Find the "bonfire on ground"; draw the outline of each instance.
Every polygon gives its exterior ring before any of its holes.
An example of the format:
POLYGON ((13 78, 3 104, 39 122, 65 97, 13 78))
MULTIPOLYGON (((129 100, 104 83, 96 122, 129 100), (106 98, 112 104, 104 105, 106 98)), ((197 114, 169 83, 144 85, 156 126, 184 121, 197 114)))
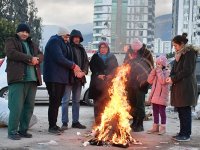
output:
POLYGON ((122 66, 118 67, 114 77, 112 80, 112 84, 108 90, 109 94, 109 101, 102 114, 101 119, 101 123, 97 126, 93 128, 93 129, 95 133, 95 137, 88 142, 93 145, 113 145, 123 147, 128 147, 130 143, 138 144, 138 143, 131 135, 131 129, 129 121, 132 117, 129 113, 131 109, 127 101, 127 94, 126 89, 127 77, 130 71, 130 65, 126 64, 122 65, 122 66))

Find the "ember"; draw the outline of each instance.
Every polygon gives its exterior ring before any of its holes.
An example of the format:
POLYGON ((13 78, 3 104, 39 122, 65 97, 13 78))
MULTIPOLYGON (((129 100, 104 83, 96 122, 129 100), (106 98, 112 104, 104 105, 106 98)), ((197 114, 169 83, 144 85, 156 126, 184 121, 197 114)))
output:
POLYGON ((95 138, 94 138, 89 141, 91 145, 99 145, 97 146, 106 145, 111 145, 121 147, 128 147, 130 143, 137 143, 137 141, 133 139, 130 133, 131 131, 129 121, 132 117, 129 113, 131 108, 130 107, 127 101, 127 94, 125 89, 127 80, 127 76, 130 71, 130 65, 126 64, 119 67, 118 68, 114 78, 112 80, 112 84, 108 91, 109 91, 109 95, 110 99, 101 117, 101 122, 99 126, 95 127, 94 128, 95 134, 95 138))

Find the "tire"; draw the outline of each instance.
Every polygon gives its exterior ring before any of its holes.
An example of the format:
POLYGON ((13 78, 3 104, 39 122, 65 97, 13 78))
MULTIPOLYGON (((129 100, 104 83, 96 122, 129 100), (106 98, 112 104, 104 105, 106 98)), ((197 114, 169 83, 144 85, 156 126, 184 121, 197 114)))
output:
POLYGON ((94 105, 93 100, 94 99, 89 99, 89 90, 86 90, 84 97, 84 102, 89 106, 93 106, 94 105))
POLYGON ((8 99, 8 87, 4 87, 0 92, 0 97, 5 98, 7 101, 8 99))

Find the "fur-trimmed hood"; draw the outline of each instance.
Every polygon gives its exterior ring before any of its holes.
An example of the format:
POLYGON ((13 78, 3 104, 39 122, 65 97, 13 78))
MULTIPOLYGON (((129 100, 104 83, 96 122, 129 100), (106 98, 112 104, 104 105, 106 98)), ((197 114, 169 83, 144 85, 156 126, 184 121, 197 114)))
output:
POLYGON ((196 52, 197 55, 200 55, 200 47, 195 46, 191 45, 187 45, 189 44, 185 45, 185 46, 182 51, 182 54, 184 54, 189 51, 191 51, 191 50, 196 52))

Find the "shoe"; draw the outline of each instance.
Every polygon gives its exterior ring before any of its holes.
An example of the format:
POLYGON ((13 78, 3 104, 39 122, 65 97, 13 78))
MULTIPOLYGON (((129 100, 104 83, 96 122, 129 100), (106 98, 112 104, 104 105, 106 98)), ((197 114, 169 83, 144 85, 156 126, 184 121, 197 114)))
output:
POLYGON ((87 127, 83 125, 79 122, 76 123, 72 123, 72 128, 87 129, 85 128, 87 127))
POLYGON ((160 125, 160 129, 158 135, 162 135, 166 133, 166 128, 165 124, 161 124, 163 125, 160 125))
POLYGON ((174 139, 178 136, 180 136, 180 133, 175 134, 177 135, 172 136, 172 139, 174 139))
POLYGON ((27 132, 19 132, 21 131, 18 132, 21 137, 28 138, 32 138, 32 134, 31 134, 27 132))
POLYGON ((53 133, 51 134, 61 135, 62 132, 61 131, 60 127, 56 126, 52 127, 49 127, 48 132, 53 133))
POLYGON ((68 129, 68 124, 63 124, 61 128, 62 132, 63 131, 68 129))
POLYGON ((13 134, 8 135, 8 138, 12 140, 20 140, 21 138, 21 136, 17 133, 13 134))
POLYGON ((136 127, 137 123, 137 119, 133 119, 133 121, 131 125, 129 126, 133 129, 136 127))
POLYGON ((136 127, 132 130, 135 132, 140 132, 144 131, 144 127, 141 125, 136 127))
POLYGON ((144 131, 143 122, 143 118, 138 118, 137 120, 137 124, 136 125, 133 129, 134 132, 140 132, 144 131))
POLYGON ((159 125, 154 123, 152 128, 146 132, 149 133, 147 134, 151 134, 154 133, 159 132, 159 125))
POLYGON ((172 138, 176 141, 181 142, 185 142, 190 141, 190 136, 177 136, 174 138, 172 138))

